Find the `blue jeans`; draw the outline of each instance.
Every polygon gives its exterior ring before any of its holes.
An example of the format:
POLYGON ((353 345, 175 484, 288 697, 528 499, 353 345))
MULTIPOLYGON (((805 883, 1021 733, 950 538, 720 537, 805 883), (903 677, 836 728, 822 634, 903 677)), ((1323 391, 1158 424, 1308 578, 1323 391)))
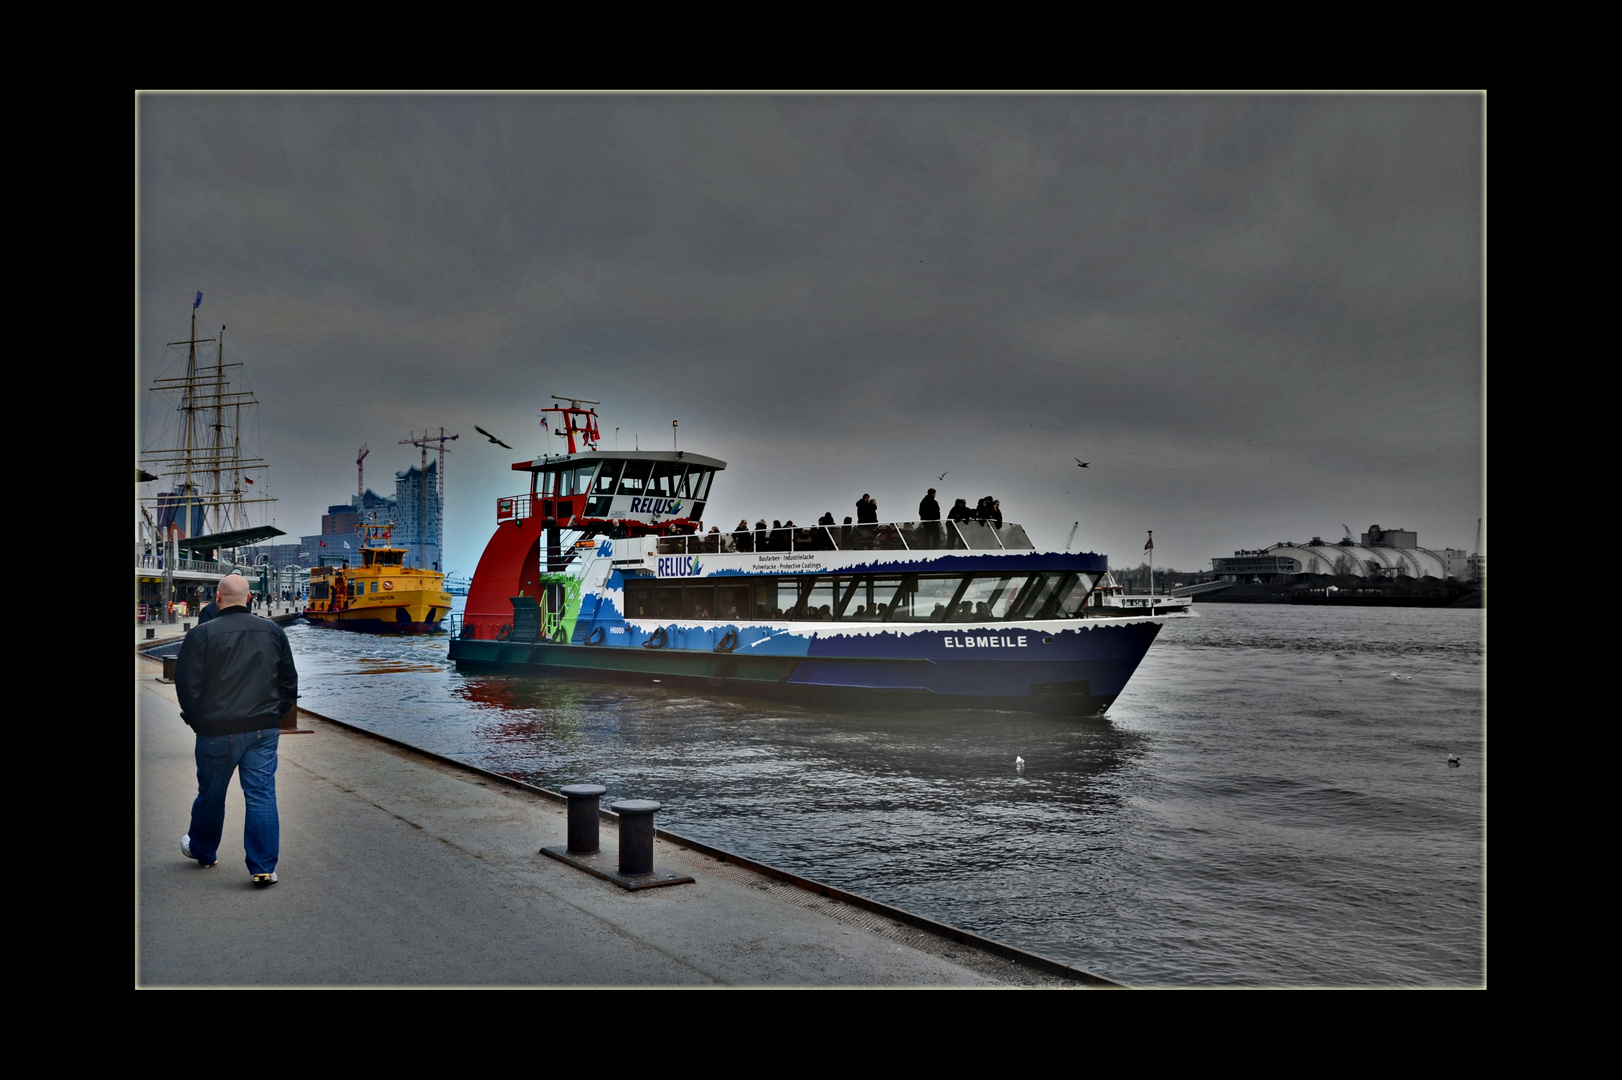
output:
POLYGON ((224 824, 226 795, 233 772, 238 772, 246 806, 244 843, 249 874, 275 872, 279 856, 279 822, 274 781, 278 760, 279 729, 273 728, 225 736, 197 737, 195 752, 199 791, 192 808, 189 832, 192 856, 205 865, 216 861, 224 824))

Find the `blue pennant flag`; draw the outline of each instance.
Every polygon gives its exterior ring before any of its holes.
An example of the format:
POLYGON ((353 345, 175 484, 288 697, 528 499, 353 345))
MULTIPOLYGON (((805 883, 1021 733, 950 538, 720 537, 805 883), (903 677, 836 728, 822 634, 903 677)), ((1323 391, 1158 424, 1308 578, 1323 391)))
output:
POLYGON ((198 290, 194 304, 194 310, 199 307, 202 299, 202 293, 198 290))

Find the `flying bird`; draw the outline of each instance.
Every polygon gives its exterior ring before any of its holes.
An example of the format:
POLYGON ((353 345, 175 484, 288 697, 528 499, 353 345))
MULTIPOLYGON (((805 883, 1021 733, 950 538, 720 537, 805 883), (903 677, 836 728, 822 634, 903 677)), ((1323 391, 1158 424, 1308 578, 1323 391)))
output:
POLYGON ((939 474, 938 480, 943 481, 947 473, 943 472, 942 474, 939 474))
POLYGON ((475 430, 486 437, 490 443, 509 449, 513 448, 481 427, 475 426, 475 430))
POLYGON ((1086 468, 1090 466, 1090 462, 1083 462, 1078 458, 1074 459, 1078 466, 1082 468, 1086 468))

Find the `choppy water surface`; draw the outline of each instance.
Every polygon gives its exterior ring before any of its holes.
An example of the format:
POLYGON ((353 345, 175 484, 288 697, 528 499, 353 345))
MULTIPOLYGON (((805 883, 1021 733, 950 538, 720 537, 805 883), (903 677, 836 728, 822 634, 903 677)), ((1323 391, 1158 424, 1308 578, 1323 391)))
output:
POLYGON ((1485 980, 1484 617, 1481 612, 1203 605, 1198 619, 1170 622, 1106 720, 1070 720, 992 712, 830 713, 648 686, 458 674, 446 661, 446 637, 387 638, 300 626, 290 629, 306 707, 439 753, 548 787, 591 780, 618 797, 659 799, 662 827, 1138 985, 1475 985, 1485 980))

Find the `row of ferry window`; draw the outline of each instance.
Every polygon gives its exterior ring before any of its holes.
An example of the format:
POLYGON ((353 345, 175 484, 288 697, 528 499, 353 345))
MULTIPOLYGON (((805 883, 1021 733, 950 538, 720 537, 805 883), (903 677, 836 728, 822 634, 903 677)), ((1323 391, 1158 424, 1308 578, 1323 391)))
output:
MULTIPOLYGON (((311 600, 318 600, 325 601, 331 598, 331 586, 324 583, 311 583, 309 595, 311 600)), ((346 596, 351 599, 366 594, 366 583, 351 580, 347 584, 346 596)), ((370 592, 374 594, 379 591, 379 583, 375 580, 371 582, 370 592)))
POLYGON ((579 495, 607 496, 620 495, 705 500, 715 472, 712 467, 667 461, 606 459, 584 463, 571 468, 538 474, 537 494, 544 497, 579 495))
POLYGON ((648 619, 886 622, 949 622, 1072 618, 1082 615, 1095 576, 1068 572, 1001 575, 827 575, 757 579, 735 583, 630 580, 625 587, 627 617, 633 620, 648 619))

